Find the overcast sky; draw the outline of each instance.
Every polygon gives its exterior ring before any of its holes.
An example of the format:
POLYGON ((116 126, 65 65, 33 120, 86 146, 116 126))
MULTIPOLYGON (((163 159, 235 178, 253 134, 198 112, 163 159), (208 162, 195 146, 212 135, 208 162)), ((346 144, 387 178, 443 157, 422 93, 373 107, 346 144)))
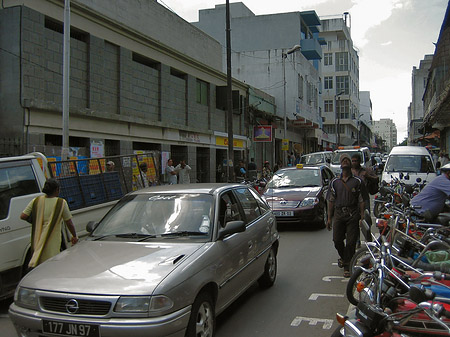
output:
MULTIPOLYGON (((311 10, 315 10, 319 17, 330 15, 338 15, 348 11, 351 16, 351 34, 355 46, 359 50, 360 64, 360 91, 370 91, 374 119, 389 118, 393 119, 397 127, 399 143, 407 136, 407 109, 411 101, 411 77, 413 66, 418 67, 425 54, 433 54, 443 20, 448 0, 292 0, 270 1, 253 0, 235 1, 229 3, 242 2, 256 15, 311 10)), ((189 22, 198 21, 198 10, 203 9, 214 8, 216 4, 224 4, 226 1, 214 0, 157 0, 164 5, 189 22)))

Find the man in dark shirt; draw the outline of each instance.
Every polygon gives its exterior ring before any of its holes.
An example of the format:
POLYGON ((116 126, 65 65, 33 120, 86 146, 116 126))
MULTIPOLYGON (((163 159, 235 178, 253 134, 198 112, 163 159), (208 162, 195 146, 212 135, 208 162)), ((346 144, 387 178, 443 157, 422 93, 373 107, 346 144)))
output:
POLYGON ((366 193, 364 184, 360 178, 352 174, 351 167, 351 157, 347 154, 340 155, 340 161, 342 172, 341 176, 333 179, 330 183, 327 196, 328 204, 328 218, 327 227, 330 231, 333 227, 333 241, 336 249, 340 257, 338 261, 338 265, 344 268, 344 277, 350 277, 349 266, 350 261, 354 254, 359 232, 359 220, 363 218, 364 212, 364 203, 363 196, 366 193))

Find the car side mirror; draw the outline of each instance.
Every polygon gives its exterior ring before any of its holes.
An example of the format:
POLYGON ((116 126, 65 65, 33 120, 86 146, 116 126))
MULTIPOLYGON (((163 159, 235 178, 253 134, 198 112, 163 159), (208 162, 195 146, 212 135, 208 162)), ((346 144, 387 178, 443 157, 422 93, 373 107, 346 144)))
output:
POLYGON ((95 228, 97 227, 98 223, 99 222, 93 221, 89 221, 86 226, 86 231, 90 233, 92 233, 95 228))
POLYGON ((219 231, 218 239, 221 240, 228 235, 231 235, 236 233, 243 232, 247 229, 246 228, 244 221, 240 220, 236 220, 238 221, 231 221, 226 223, 225 228, 224 228, 219 231))

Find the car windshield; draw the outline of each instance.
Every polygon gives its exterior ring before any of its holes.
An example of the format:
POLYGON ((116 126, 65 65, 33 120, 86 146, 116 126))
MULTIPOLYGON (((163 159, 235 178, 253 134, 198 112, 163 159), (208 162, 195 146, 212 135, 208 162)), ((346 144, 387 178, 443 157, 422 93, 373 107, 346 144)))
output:
POLYGON ((323 154, 308 154, 310 155, 305 155, 301 157, 301 159, 300 163, 302 164, 309 165, 313 165, 318 164, 325 163, 324 156, 323 154))
POLYGON ((332 164, 336 165, 340 165, 340 156, 343 154, 347 154, 351 157, 350 158, 356 153, 358 153, 361 157, 361 162, 364 162, 362 156, 362 152, 353 150, 348 150, 350 151, 341 151, 334 153, 333 159, 332 160, 332 164))
POLYGON ((435 172, 430 156, 424 155, 392 155, 388 157, 386 165, 386 172, 403 172, 426 173, 433 173, 435 172))
POLYGON ((195 235, 196 237, 201 235, 209 237, 212 231, 214 199, 212 195, 204 194, 141 194, 137 195, 131 195, 122 199, 101 221, 92 234, 96 238, 108 236, 115 236, 143 238, 147 235, 149 237, 174 237, 178 234, 182 236, 195 235))
POLYGON ((268 183, 268 188, 279 188, 302 187, 312 187, 321 185, 320 174, 319 169, 305 170, 307 169, 297 169, 295 170, 282 170, 278 171, 268 183))

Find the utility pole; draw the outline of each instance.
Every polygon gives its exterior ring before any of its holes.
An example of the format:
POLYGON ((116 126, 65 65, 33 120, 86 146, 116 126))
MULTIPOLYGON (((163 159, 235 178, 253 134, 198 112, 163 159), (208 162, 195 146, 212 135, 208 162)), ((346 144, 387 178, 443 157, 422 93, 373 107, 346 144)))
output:
POLYGON ((228 182, 231 182, 233 173, 233 165, 232 165, 234 157, 233 134, 233 112, 232 89, 231 59, 231 40, 230 17, 230 9, 229 0, 226 0, 226 38, 227 60, 227 95, 228 131, 228 142, 227 179, 228 182))
POLYGON ((70 0, 65 0, 64 7, 64 30, 63 53, 63 98, 62 117, 63 121, 62 130, 62 143, 61 160, 67 160, 69 152, 69 99, 70 69, 70 0))

